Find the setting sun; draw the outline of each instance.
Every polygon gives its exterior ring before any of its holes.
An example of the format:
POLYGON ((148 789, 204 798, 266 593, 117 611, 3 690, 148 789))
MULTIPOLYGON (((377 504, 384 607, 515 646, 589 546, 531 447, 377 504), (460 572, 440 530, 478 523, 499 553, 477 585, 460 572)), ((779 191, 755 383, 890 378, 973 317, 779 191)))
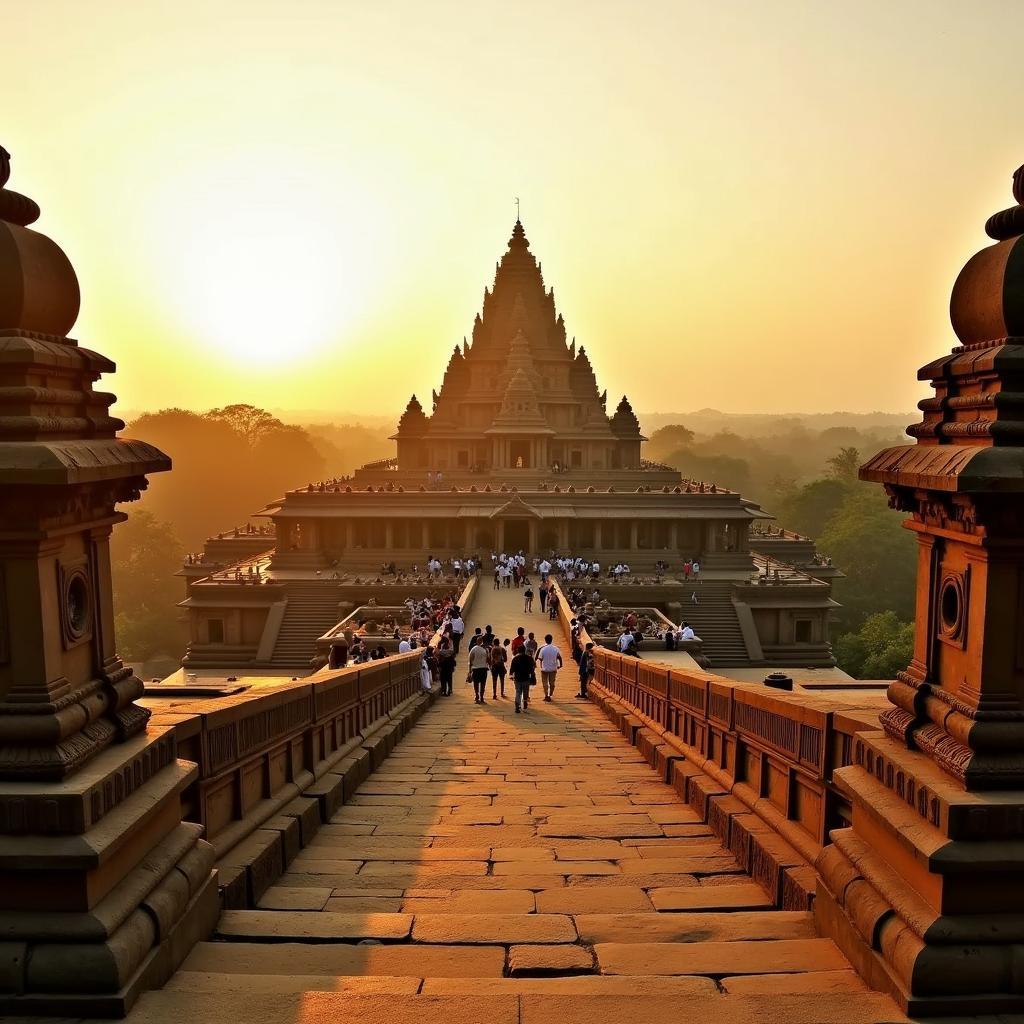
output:
POLYGON ((168 311, 178 329, 227 364, 304 365, 312 375, 315 358, 350 330, 354 316, 365 307, 369 282, 358 257, 359 208, 342 208, 331 200, 333 189, 320 176, 269 158, 254 151, 219 165, 197 167, 184 179, 176 177, 172 186, 188 195, 189 218, 176 218, 174 201, 158 202, 154 216, 161 245, 160 257, 173 305, 168 311), (260 174, 251 171, 259 163, 260 174))

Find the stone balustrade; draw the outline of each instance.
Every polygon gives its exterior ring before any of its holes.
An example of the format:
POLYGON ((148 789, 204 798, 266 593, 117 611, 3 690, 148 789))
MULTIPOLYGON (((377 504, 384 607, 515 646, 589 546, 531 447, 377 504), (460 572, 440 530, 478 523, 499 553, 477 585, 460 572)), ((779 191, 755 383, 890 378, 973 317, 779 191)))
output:
MULTIPOLYGON (((686 671, 604 649, 595 644, 596 675, 589 692, 652 764, 706 822, 752 876, 785 909, 809 909, 817 884, 813 863, 828 841, 829 831, 849 821, 849 796, 832 782, 833 772, 853 762, 855 734, 877 728, 878 712, 886 706, 883 692, 844 693, 842 697, 770 690, 762 684, 737 682, 711 673, 686 671)), ((567 630, 571 612, 562 601, 559 610, 567 630)), ((584 632, 583 644, 594 639, 584 632)))
MULTIPOLYGON (((198 774, 183 794, 183 819, 204 825, 206 838, 216 852, 222 901, 225 907, 251 906, 348 795, 379 764, 428 706, 432 695, 423 692, 420 671, 422 650, 337 669, 322 669, 313 675, 224 697, 186 701, 147 700, 155 724, 173 727, 179 755, 198 765, 198 774)), ((459 598, 464 608, 471 604, 477 580, 471 579, 459 598)))

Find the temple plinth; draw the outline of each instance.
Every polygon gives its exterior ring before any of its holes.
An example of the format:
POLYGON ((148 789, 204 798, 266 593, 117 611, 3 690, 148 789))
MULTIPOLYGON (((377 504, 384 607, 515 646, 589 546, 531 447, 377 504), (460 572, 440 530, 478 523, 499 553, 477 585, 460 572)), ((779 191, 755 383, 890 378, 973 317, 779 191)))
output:
MULTIPOLYGON (((882 732, 858 734, 853 764, 835 774, 853 802, 852 827, 838 830, 819 860, 818 921, 876 986, 892 991, 909 1011, 926 1015, 1024 1010, 1024 981, 1017 965, 1024 936, 1024 593, 1024 267, 1024 206, 1018 205, 991 218, 986 228, 997 242, 971 257, 952 288, 951 321, 961 345, 919 371, 920 379, 930 381, 935 394, 920 403, 923 421, 907 429, 917 444, 885 449, 861 468, 861 479, 883 483, 893 506, 906 512, 919 543, 914 658, 888 689, 891 707, 881 715, 882 732)), ((1022 200, 1022 168, 1015 176, 1015 199, 1022 200)))
POLYGON ((109 544, 112 527, 125 518, 117 503, 137 499, 149 473, 170 469, 170 459, 146 443, 116 437, 124 424, 108 413, 115 396, 94 390, 94 382, 114 364, 68 337, 79 309, 78 283, 71 262, 52 240, 28 227, 40 214, 35 202, 6 188, 9 156, 0 149, 0 572, 0 917, 5 963, 0 975, 0 1014, 94 1015, 121 1014, 141 990, 164 981, 191 943, 211 927, 217 906, 212 850, 200 839, 201 828, 181 821, 180 793, 195 773, 195 765, 177 759, 173 730, 147 728, 149 713, 135 703, 143 685, 116 655, 109 544))

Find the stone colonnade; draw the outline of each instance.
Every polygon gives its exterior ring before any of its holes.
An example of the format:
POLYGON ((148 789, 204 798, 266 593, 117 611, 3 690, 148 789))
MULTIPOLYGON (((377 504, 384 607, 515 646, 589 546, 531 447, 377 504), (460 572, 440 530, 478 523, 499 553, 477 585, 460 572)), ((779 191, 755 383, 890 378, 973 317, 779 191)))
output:
POLYGON ((355 550, 467 552, 484 548, 538 551, 553 550, 590 552, 611 551, 677 551, 693 555, 748 551, 748 523, 717 520, 618 518, 597 519, 516 517, 453 518, 430 517, 360 518, 355 517, 288 519, 277 522, 278 551, 323 552, 341 553, 355 550))

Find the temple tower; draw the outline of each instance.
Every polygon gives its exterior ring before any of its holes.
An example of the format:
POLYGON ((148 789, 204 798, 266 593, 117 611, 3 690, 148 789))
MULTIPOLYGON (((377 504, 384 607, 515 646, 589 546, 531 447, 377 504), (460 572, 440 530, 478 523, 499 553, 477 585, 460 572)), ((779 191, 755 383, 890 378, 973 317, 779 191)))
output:
MULTIPOLYGON (((934 395, 920 403, 923 421, 907 430, 917 444, 886 449, 861 467, 861 479, 883 483, 893 506, 908 513, 919 543, 914 657, 888 690, 891 707, 881 717, 882 732, 858 734, 852 765, 836 774, 854 802, 852 827, 838 830, 821 856, 817 914, 823 931, 835 938, 869 981, 894 993, 910 1011, 924 1015, 1021 1011, 1024 1007, 1024 724, 1024 205, 992 216, 986 228, 995 243, 970 258, 953 287, 950 318, 960 345, 918 373, 932 384, 934 395)), ((1024 202, 1024 167, 1014 175, 1014 198, 1024 202)))
POLYGON ((9 175, 9 156, 0 149, 0 517, 0 926, 3 932, 3 966, 0 970, 0 1013, 97 1015, 122 1013, 142 988, 162 983, 196 938, 212 925, 217 905, 212 849, 200 839, 200 827, 181 822, 180 792, 195 775, 195 765, 176 760, 173 730, 147 729, 148 711, 134 703, 143 685, 116 655, 108 540, 113 526, 125 518, 115 505, 138 498, 149 473, 170 469, 169 459, 151 445, 115 436, 124 423, 108 414, 114 395, 94 390, 94 382, 114 364, 68 337, 79 310, 78 282, 70 262, 55 242, 28 227, 40 216, 35 202, 4 187, 9 175))

